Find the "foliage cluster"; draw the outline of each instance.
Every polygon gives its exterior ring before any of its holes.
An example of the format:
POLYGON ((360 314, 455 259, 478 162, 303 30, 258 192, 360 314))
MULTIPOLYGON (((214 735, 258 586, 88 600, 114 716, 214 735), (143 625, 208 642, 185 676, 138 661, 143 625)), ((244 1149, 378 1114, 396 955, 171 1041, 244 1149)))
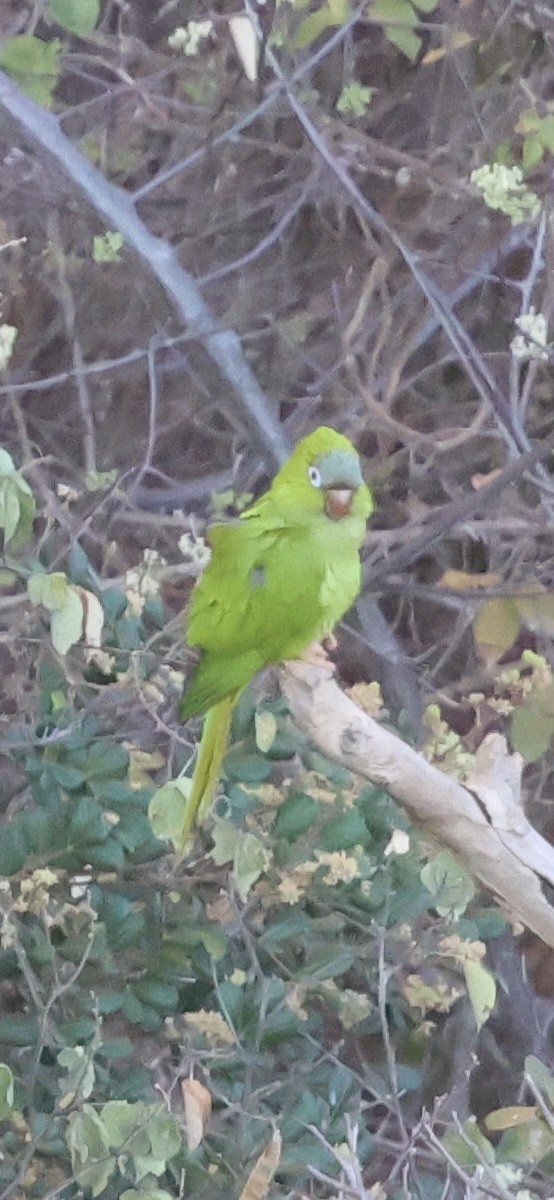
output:
MULTIPOLYGON (((14 495, 23 499, 19 515, 5 530, 5 569, 28 589, 28 638, 41 643, 40 663, 26 718, 10 722, 6 745, 18 779, 6 805, 0 852, 0 984, 3 1000, 0 1018, 0 1118, 4 1129, 0 1182, 3 1196, 87 1195, 149 1200, 192 1194, 212 1200, 263 1179, 294 1195, 305 1190, 307 1176, 334 1186, 356 1169, 377 1185, 388 1173, 387 1154, 411 1145, 419 1185, 432 1195, 453 1160, 466 1180, 485 1165, 493 1177, 519 1179, 532 1162, 545 1171, 554 1150, 543 1107, 552 1103, 554 1083, 539 1059, 526 1062, 538 1102, 485 1114, 491 1139, 476 1126, 467 1085, 466 1122, 433 1118, 408 1135, 413 1113, 440 1094, 433 1076, 441 1062, 440 1093, 449 1095, 455 1085, 452 1050, 439 1054, 436 1025, 466 1006, 471 1032, 462 1045, 467 1078, 480 1028, 495 1004, 495 978, 483 964, 484 940, 501 936, 506 924, 500 914, 480 906, 470 879, 448 854, 418 837, 385 794, 365 786, 305 744, 278 699, 245 697, 237 709, 232 748, 226 759, 225 801, 216 812, 212 836, 178 867, 159 836, 169 834, 176 782, 155 786, 167 756, 133 741, 129 721, 109 729, 100 699, 117 687, 164 699, 148 647, 153 626, 165 645, 171 625, 161 599, 130 576, 126 586, 102 586, 82 550, 69 554, 66 571, 45 572, 34 548, 21 548, 19 534, 30 534, 35 499, 6 454, 2 460, 14 495), (87 646, 88 594, 103 612, 98 644, 87 646), (70 593, 81 606, 80 630, 65 602, 70 593)), ((175 768, 180 766, 177 735, 165 725, 175 768)), ((445 749, 439 725, 430 752, 441 757, 445 749)))

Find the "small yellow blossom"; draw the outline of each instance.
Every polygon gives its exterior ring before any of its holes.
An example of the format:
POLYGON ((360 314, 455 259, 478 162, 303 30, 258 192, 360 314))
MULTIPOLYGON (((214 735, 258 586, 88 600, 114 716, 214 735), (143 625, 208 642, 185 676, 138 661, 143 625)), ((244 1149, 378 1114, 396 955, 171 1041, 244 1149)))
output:
POLYGON ((191 1026, 206 1037, 207 1041, 213 1046, 226 1046, 236 1044, 236 1035, 218 1011, 208 1011, 203 1009, 196 1012, 190 1012, 183 1015, 187 1025, 191 1026))
POLYGON ((237 986, 241 987, 245 984, 247 980, 247 976, 246 972, 242 969, 236 968, 229 977, 229 982, 237 986))
POLYGON ((316 855, 319 865, 328 867, 328 872, 323 877, 323 882, 331 887, 341 883, 350 883, 360 875, 357 859, 347 854, 345 850, 333 852, 316 851, 316 855))

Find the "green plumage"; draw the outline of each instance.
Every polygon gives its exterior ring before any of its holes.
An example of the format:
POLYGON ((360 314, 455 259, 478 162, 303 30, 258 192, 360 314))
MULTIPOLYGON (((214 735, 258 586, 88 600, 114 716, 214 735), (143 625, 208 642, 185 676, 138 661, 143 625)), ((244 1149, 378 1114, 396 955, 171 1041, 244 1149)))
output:
MULTIPOLYGON (((373 505, 369 490, 363 482, 357 453, 347 438, 324 426, 300 442, 265 494, 233 524, 214 526, 208 536, 213 555, 193 593, 188 617, 187 642, 201 648, 201 657, 191 684, 181 700, 180 719, 207 712, 231 696, 233 704, 239 692, 263 666, 299 656, 311 643, 325 638, 359 593, 361 573, 359 551, 373 505), (327 515, 334 504, 341 515, 327 515)), ((206 769, 206 752, 201 772, 202 747, 193 779, 193 793, 187 804, 187 835, 200 808, 201 816, 208 807, 227 740, 231 705, 222 705, 221 738, 217 738, 217 721, 205 722, 212 748, 210 768, 206 769)))

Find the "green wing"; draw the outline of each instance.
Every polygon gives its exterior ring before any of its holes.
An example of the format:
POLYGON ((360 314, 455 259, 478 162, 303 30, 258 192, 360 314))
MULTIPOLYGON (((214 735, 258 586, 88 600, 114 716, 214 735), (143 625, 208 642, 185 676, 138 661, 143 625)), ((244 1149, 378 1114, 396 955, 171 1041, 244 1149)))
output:
POLYGON ((191 685, 183 697, 181 719, 205 711, 231 693, 240 690, 264 664, 298 656, 312 641, 327 635, 359 591, 360 571, 357 547, 347 542, 348 553, 336 553, 344 539, 335 548, 325 520, 319 537, 317 519, 308 526, 291 526, 270 515, 265 505, 249 510, 246 519, 235 525, 217 526, 209 533, 214 554, 192 596, 187 635, 188 643, 202 648, 202 657, 191 685))

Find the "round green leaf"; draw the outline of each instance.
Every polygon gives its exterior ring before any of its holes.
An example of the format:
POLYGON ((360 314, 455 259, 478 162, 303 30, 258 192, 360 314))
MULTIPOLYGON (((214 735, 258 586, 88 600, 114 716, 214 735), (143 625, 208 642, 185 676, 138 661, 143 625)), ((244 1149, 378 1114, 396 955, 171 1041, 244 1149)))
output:
POLYGON ((191 780, 185 776, 164 785, 154 793, 150 801, 148 809, 148 815, 155 837, 164 840, 169 840, 177 845, 183 836, 187 836, 192 824, 192 813, 189 827, 184 830, 186 810, 186 802, 191 792, 191 780))
POLYGON ((5 1063, 0 1063, 0 1120, 5 1119, 13 1108, 14 1098, 14 1090, 13 1075, 11 1069, 5 1063))
POLYGON ((49 107, 52 99, 52 95, 59 79, 59 54, 62 46, 56 38, 46 42, 33 35, 18 35, 6 40, 0 48, 0 65, 15 81, 24 93, 39 104, 49 107))
POLYGON ((468 994, 478 1028, 482 1026, 489 1017, 496 1002, 496 982, 490 971, 479 962, 466 959, 464 963, 464 973, 468 994))
POLYGON ((60 655, 65 655, 69 650, 81 637, 83 625, 83 606, 78 592, 69 587, 65 604, 62 608, 52 613, 51 622, 51 633, 53 646, 60 655))
POLYGON ((100 0, 50 0, 50 11, 52 18, 70 32, 81 37, 87 37, 96 27, 100 11, 100 0))

